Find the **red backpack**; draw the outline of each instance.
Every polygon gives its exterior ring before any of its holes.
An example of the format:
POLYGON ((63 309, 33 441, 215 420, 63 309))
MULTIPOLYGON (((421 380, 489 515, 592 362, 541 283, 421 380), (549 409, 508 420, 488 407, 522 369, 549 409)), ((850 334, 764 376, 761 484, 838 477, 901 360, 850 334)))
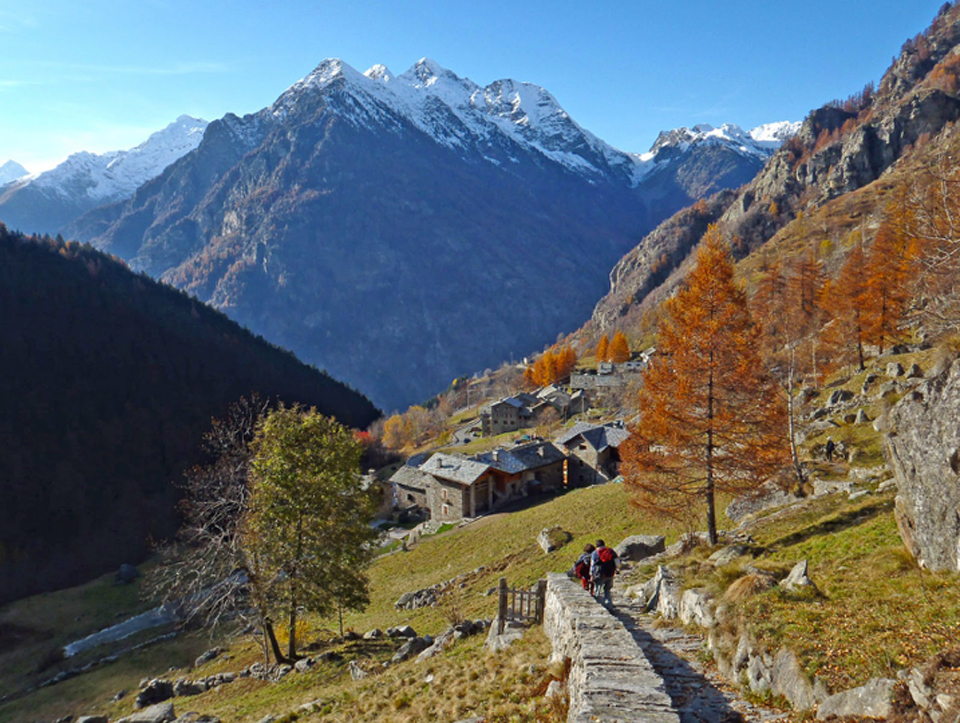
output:
POLYGON ((612 577, 616 571, 616 553, 611 549, 607 547, 600 547, 597 552, 598 558, 600 563, 599 568, 600 572, 603 577, 612 577))

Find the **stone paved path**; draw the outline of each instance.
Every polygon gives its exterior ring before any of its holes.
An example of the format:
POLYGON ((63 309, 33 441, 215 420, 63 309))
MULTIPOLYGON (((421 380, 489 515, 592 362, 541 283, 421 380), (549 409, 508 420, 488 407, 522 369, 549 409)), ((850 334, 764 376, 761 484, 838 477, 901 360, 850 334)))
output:
POLYGON ((644 612, 641 607, 615 589, 613 595, 613 612, 633 636, 656 670, 662 677, 682 723, 766 723, 787 718, 786 714, 754 705, 745 700, 715 671, 699 661, 698 656, 703 648, 703 639, 675 628, 654 626, 654 617, 644 612))

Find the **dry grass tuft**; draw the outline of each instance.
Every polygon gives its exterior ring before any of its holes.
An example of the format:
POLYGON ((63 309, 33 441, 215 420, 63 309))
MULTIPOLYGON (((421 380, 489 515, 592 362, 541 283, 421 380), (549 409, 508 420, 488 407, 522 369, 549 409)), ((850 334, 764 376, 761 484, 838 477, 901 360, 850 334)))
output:
POLYGON ((725 602, 737 604, 755 596, 770 589, 776 585, 776 581, 770 576, 756 573, 746 575, 738 579, 729 586, 723 596, 725 602))

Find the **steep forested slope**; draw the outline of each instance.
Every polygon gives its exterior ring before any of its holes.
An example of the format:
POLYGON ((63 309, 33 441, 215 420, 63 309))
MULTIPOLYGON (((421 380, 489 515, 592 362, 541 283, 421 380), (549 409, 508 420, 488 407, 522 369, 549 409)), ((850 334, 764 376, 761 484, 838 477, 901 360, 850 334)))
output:
POLYGON ((122 263, 85 245, 13 235, 0 224, 0 423, 0 602, 49 587, 73 583, 146 553, 149 539, 169 535, 176 527, 174 480, 196 460, 198 444, 212 417, 221 415, 233 400, 252 393, 312 405, 350 425, 364 427, 377 416, 374 406, 359 394, 245 330, 222 315, 183 294, 130 271, 122 263))

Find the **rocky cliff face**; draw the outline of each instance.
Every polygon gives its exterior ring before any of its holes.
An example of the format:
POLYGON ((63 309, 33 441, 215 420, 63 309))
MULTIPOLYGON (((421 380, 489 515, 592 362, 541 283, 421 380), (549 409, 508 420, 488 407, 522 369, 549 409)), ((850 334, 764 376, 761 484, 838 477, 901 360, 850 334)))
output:
MULTIPOLYGON (((742 254, 759 248, 799 214, 872 183, 894 166, 912 146, 925 137, 933 137, 960 117, 960 97, 954 80, 960 44, 960 6, 946 7, 927 31, 906 44, 876 90, 869 87, 844 102, 834 102, 809 113, 796 136, 776 151, 756 177, 727 206, 717 221, 728 239, 739 239, 738 250, 742 254)), ((621 300, 632 297, 631 304, 638 304, 681 265, 695 245, 678 239, 700 229, 700 218, 692 215, 670 219, 628 254, 611 276, 611 291, 597 306, 592 319, 604 325, 626 311, 621 300), (666 251, 669 268, 650 261, 662 258, 662 251, 666 251), (637 262, 646 256, 648 263, 637 262)))
POLYGON ((931 380, 912 391, 894 407, 890 414, 890 427, 885 446, 888 463, 895 474, 899 490, 896 502, 897 521, 904 543, 924 568, 935 570, 960 571, 960 424, 960 360, 956 360, 931 380))

